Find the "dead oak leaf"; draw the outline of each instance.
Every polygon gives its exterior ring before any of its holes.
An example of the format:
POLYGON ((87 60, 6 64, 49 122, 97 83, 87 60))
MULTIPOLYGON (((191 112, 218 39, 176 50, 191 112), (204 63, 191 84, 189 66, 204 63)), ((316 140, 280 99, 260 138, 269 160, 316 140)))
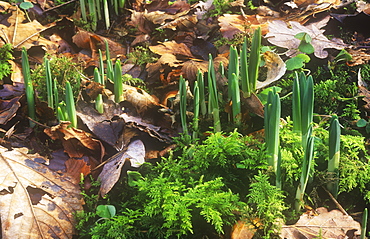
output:
POLYGON ((71 238, 75 232, 74 225, 75 223, 74 212, 82 210, 83 200, 80 192, 78 183, 73 183, 68 176, 53 172, 45 165, 46 159, 37 154, 27 154, 28 149, 23 148, 10 150, 0 146, 0 166, 2 170, 0 172, 0 212, 3 238, 71 238))
POLYGON ((169 42, 164 42, 158 45, 153 46, 149 46, 150 50, 154 53, 159 55, 168 54, 172 54, 176 56, 191 58, 194 58, 189 48, 186 44, 182 43, 178 43, 175 41, 167 41, 169 42))
POLYGON ((317 238, 320 234, 322 238, 323 238, 355 238, 354 235, 350 237, 347 235, 351 230, 356 235, 360 235, 361 231, 360 223, 354 220, 351 216, 345 215, 339 210, 331 210, 330 212, 324 207, 316 209, 321 213, 317 216, 312 216, 305 213, 299 217, 300 218, 295 225, 287 225, 283 226, 280 236, 282 238, 310 239, 317 238))
POLYGON ((309 34, 312 39, 311 43, 314 48, 314 55, 319 58, 325 58, 328 56, 328 52, 324 49, 328 48, 332 48, 340 50, 345 48, 348 44, 343 43, 343 41, 339 39, 333 39, 329 40, 323 33, 325 31, 320 29, 327 24, 325 23, 330 19, 326 18, 319 22, 315 23, 304 26, 298 22, 292 21, 289 22, 290 27, 285 22, 281 20, 277 20, 273 21, 269 24, 269 32, 265 36, 270 43, 280 47, 287 48, 286 55, 291 57, 296 55, 298 52, 298 47, 300 43, 300 40, 294 37, 297 34, 303 32, 309 34))

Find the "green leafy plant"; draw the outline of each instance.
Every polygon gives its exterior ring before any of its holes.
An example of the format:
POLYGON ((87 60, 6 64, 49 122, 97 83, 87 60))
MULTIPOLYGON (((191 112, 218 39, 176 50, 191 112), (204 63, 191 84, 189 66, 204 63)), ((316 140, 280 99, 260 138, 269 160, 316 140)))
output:
MULTIPOLYGON (((95 107, 97 111, 101 114, 103 114, 104 111, 103 102, 102 94, 98 94, 97 98, 95 100, 95 107)), ((103 81, 101 77, 101 73, 98 68, 95 68, 94 71, 94 81, 102 85, 103 81)))
POLYGON ((212 56, 213 55, 209 54, 208 75, 208 86, 209 94, 208 111, 208 115, 212 115, 214 123, 214 131, 216 132, 220 132, 221 130, 221 124, 219 112, 219 106, 218 93, 216 81, 216 75, 212 56))
POLYGON ((128 61, 131 61, 132 63, 140 66, 144 66, 148 63, 152 63, 158 61, 158 57, 147 47, 139 46, 137 46, 133 51, 128 54, 128 61))
POLYGON ((296 70, 304 68, 305 64, 306 63, 307 63, 311 60, 308 54, 312 54, 314 52, 314 48, 311 43, 312 39, 310 35, 304 32, 302 32, 295 35, 296 39, 300 40, 300 43, 297 50, 301 52, 295 56, 287 60, 286 63, 287 70, 296 70))
POLYGON ((299 211, 300 209, 304 204, 304 197, 305 191, 307 186, 311 171, 311 165, 313 160, 314 154, 313 156, 314 150, 314 139, 311 135, 312 131, 312 124, 309 128, 306 143, 307 144, 304 148, 304 156, 302 166, 302 171, 299 184, 298 185, 296 193, 296 198, 295 207, 296 211, 299 211))
POLYGON ((69 81, 66 82, 66 88, 65 97, 67 116, 68 114, 68 119, 71 123, 71 126, 75 128, 77 128, 77 116, 76 112, 75 103, 74 99, 71 85, 69 81))
POLYGON ((363 212, 363 214, 361 226, 361 237, 359 238, 364 239, 366 238, 366 230, 368 219, 368 210, 366 207, 363 212))
POLYGON ((179 81, 179 87, 180 105, 180 115, 181 123, 183 131, 183 134, 186 135, 188 134, 187 121, 187 113, 186 115, 187 107, 186 108, 187 100, 187 86, 185 79, 184 79, 181 74, 179 81))
POLYGON ((0 80, 9 75, 12 73, 12 67, 9 61, 13 59, 12 52, 12 45, 10 44, 4 44, 0 49, 0 80))
POLYGON ((338 179, 339 174, 338 174, 340 155, 340 134, 341 134, 339 122, 337 116, 332 116, 329 131, 329 152, 328 171, 331 175, 333 182, 328 183, 327 187, 334 197, 336 198, 338 194, 338 188, 339 184, 338 179))
POLYGON ((265 139, 267 148, 268 160, 268 165, 272 167, 275 173, 276 177, 276 187, 281 188, 280 163, 281 160, 280 155, 279 135, 280 121, 281 110, 280 99, 279 95, 276 90, 276 88, 272 88, 268 94, 268 99, 266 104, 264 110, 265 139))
MULTIPOLYGON (((36 113, 33 84, 31 79, 30 68, 28 58, 27 50, 24 48, 22 50, 22 71, 24 79, 25 88, 27 101, 28 113, 29 117, 33 120, 36 120, 36 113)), ((35 124, 34 122, 30 121, 30 125, 32 128, 35 124)))
POLYGON ((118 103, 122 101, 123 101, 123 87, 122 76, 121 63, 119 59, 118 59, 115 64, 114 67, 114 88, 115 102, 118 103))
POLYGON ((71 58, 62 56, 63 57, 57 57, 45 58, 43 64, 36 66, 34 70, 31 73, 31 78, 33 82, 35 90, 39 98, 44 101, 49 102, 47 83, 49 80, 46 78, 52 79, 52 84, 54 99, 54 105, 57 105, 59 103, 59 99, 64 99, 65 92, 66 86, 66 78, 70 81, 73 93, 74 98, 76 101, 80 88, 80 81, 82 69, 81 66, 74 62, 73 62, 71 58), (50 75, 46 72, 50 70, 50 75), (48 61, 48 67, 46 64, 48 61))
POLYGON ((245 220, 249 222, 253 225, 258 229, 259 229, 256 234, 260 234, 261 238, 273 238, 273 236, 278 234, 284 219, 283 211, 289 208, 284 203, 285 196, 282 191, 277 188, 269 183, 269 176, 261 172, 254 176, 254 181, 251 183, 248 195, 247 195, 249 207, 248 207, 244 216, 245 220), (263 233, 258 232, 261 230, 263 233))
POLYGON ((117 15, 119 14, 119 10, 123 8, 125 3, 125 0, 109 0, 111 1, 105 0, 79 0, 81 12, 82 19, 86 22, 91 21, 92 23, 92 28, 95 32, 97 25, 98 21, 102 19, 104 16, 104 20, 106 29, 109 29, 110 25, 110 11, 115 13, 117 15), (88 6, 88 13, 87 10, 86 12, 87 8, 86 6, 88 6))

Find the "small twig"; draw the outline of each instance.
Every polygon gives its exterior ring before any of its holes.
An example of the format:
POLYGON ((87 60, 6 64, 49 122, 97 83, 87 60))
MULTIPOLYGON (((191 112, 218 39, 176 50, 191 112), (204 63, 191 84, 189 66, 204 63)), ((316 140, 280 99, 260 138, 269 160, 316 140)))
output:
POLYGON ((1 30, 5 38, 5 43, 10 43, 9 39, 6 33, 5 33, 3 28, 1 28, 1 30))
POLYGON ((42 124, 29 117, 27 117, 29 120, 38 125, 44 128, 51 128, 49 126, 42 124))
POLYGON ((68 4, 74 2, 78 0, 71 0, 69 1, 54 7, 44 10, 44 12, 52 11, 53 10, 68 4))
POLYGON ((14 30, 13 34, 12 45, 14 45, 16 34, 18 23, 18 7, 16 7, 16 16, 14 30))
POLYGON ((339 203, 327 189, 323 186, 322 187, 328 194, 330 198, 331 198, 338 208, 344 215, 349 216, 349 215, 339 203))

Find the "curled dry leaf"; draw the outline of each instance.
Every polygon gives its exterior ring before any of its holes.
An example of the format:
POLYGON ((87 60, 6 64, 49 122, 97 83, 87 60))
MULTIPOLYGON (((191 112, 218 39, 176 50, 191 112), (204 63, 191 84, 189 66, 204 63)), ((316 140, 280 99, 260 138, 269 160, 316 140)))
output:
POLYGON ((121 174, 122 168, 126 161, 131 163, 124 170, 128 170, 130 165, 133 167, 140 167, 140 165, 144 163, 145 153, 145 146, 141 140, 136 140, 128 145, 127 150, 123 150, 119 152, 110 158, 107 163, 105 163, 102 171, 99 176, 101 182, 100 193, 103 198, 113 187, 119 179, 121 174))
POLYGON ((283 226, 280 236, 282 238, 309 239, 318 238, 320 234, 322 238, 358 238, 354 235, 361 235, 361 230, 360 223, 356 221, 350 216, 344 215, 341 211, 337 210, 331 210, 330 212, 325 208, 322 207, 315 210, 319 212, 319 216, 313 216, 306 213, 302 215, 295 225, 287 225, 283 226), (348 235, 352 232, 352 236, 348 235))
POLYGON ((45 165, 46 159, 37 154, 27 154, 28 149, 14 149, 10 151, 6 148, 0 146, 0 152, 1 156, 0 161, 1 166, 0 177, 0 212, 3 238, 71 238, 75 231, 74 228, 75 221, 74 216, 74 212, 82 210, 83 200, 79 188, 78 182, 71 180, 67 174, 63 175, 52 171, 45 165))
POLYGON ((267 75, 265 80, 263 81, 257 81, 256 89, 260 89, 267 86, 272 83, 278 80, 285 74, 286 70, 286 66, 284 62, 279 55, 273 52, 269 51, 266 52, 262 54, 265 62, 265 65, 264 65, 267 69, 267 75))
POLYGON ((20 107, 21 105, 19 101, 20 97, 14 97, 13 99, 9 100, 0 100, 0 124, 5 124, 15 116, 17 111, 20 107))
POLYGON ((43 131, 54 140, 58 139, 62 142, 64 149, 68 155, 72 158, 81 158, 84 156, 90 156, 96 160, 100 162, 105 153, 104 147, 100 141, 92 138, 85 131, 70 127, 69 128, 70 122, 62 121, 59 125, 47 128, 43 131))
POLYGON ((333 39, 329 40, 323 33, 325 31, 320 29, 325 26, 329 18, 324 18, 323 20, 315 23, 310 24, 306 26, 301 25, 299 22, 291 21, 289 23, 290 27, 284 21, 278 20, 272 21, 269 25, 269 33, 265 36, 270 43, 280 47, 287 48, 286 55, 290 57, 295 56, 298 52, 297 50, 300 43, 299 39, 295 38, 295 35, 303 32, 309 34, 312 39, 311 43, 315 49, 314 55, 319 58, 325 58, 328 56, 328 52, 324 49, 328 48, 332 48, 340 50, 345 48, 348 44, 343 43, 343 41, 339 39, 333 39))

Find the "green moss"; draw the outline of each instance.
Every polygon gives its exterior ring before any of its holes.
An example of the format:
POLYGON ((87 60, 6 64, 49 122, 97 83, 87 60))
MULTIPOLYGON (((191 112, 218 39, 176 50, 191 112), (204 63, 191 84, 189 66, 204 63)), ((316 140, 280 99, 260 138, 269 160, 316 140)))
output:
POLYGON ((0 80, 1 80, 12 73, 12 67, 8 60, 13 60, 12 51, 13 50, 11 44, 4 44, 0 49, 0 80))
MULTIPOLYGON (((80 87, 79 79, 82 72, 82 68, 78 64, 73 62, 71 58, 66 57, 62 56, 63 57, 51 57, 50 62, 51 73, 52 79, 56 79, 58 84, 57 86, 59 98, 60 100, 65 99, 65 86, 67 80, 71 83, 73 94, 76 102, 80 87)), ((45 72, 45 65, 41 64, 34 69, 31 74, 31 79, 33 80, 36 91, 41 100, 47 101, 46 79, 45 72)))

